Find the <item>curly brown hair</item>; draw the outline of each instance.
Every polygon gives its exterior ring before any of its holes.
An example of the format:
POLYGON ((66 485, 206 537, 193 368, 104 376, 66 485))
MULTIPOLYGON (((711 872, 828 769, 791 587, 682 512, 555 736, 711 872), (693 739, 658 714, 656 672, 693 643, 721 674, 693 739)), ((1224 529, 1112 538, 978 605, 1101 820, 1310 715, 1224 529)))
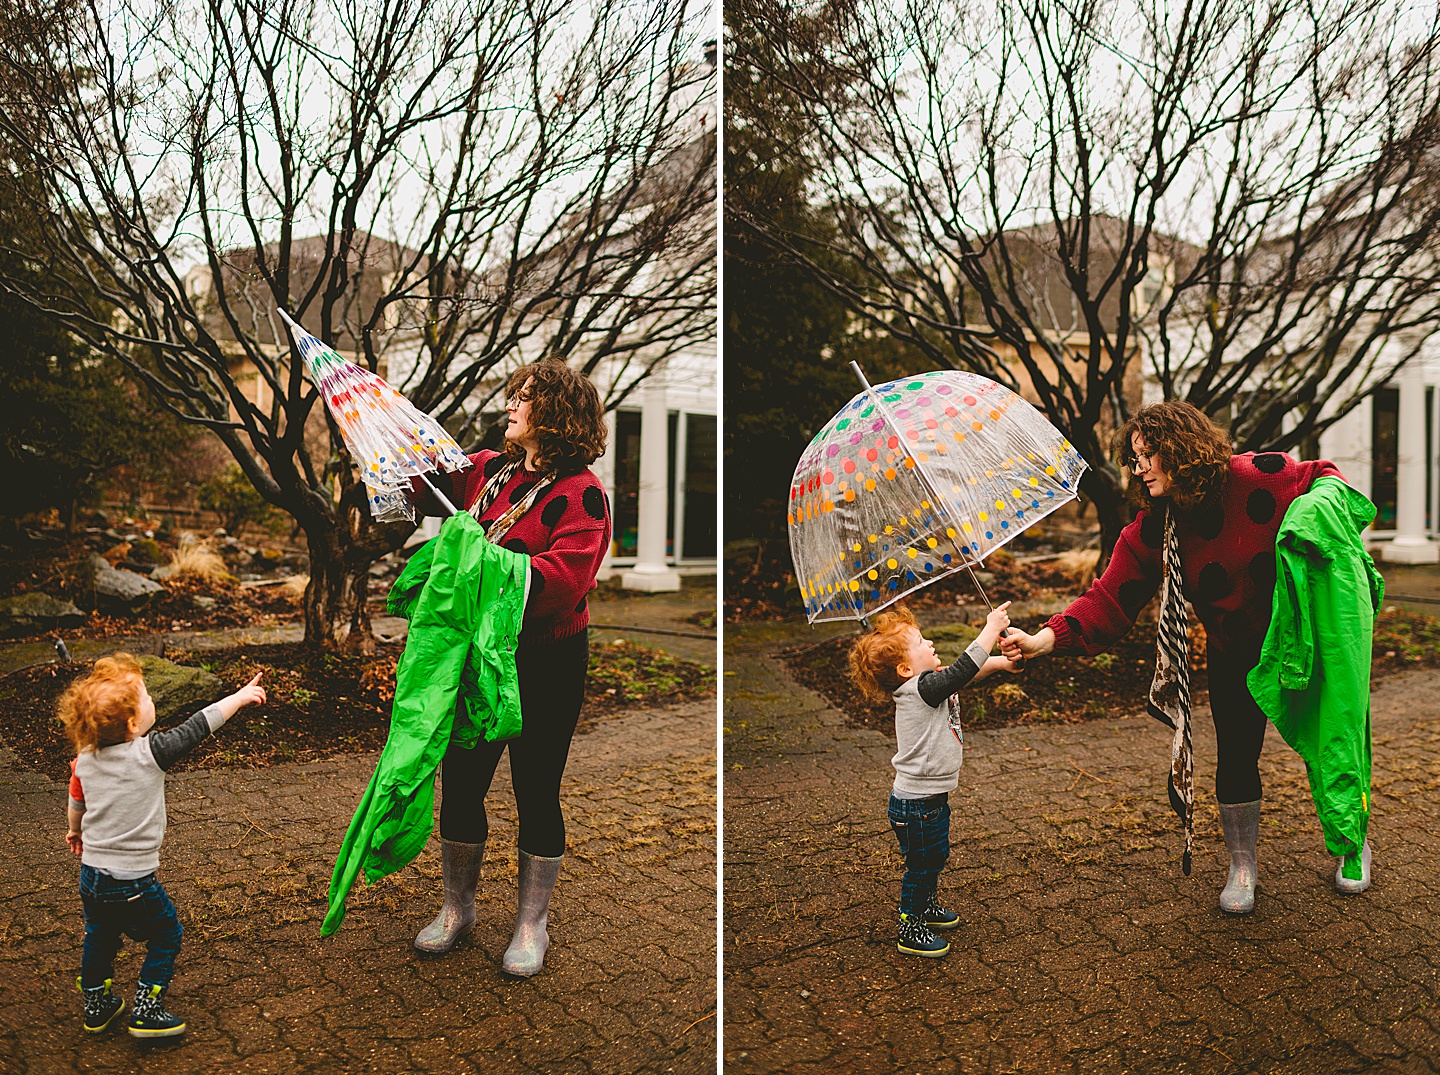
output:
POLYGON ((1127 492, 1130 500, 1140 508, 1152 508, 1153 501, 1144 482, 1137 479, 1133 472, 1136 456, 1133 446, 1133 434, 1139 433, 1143 445, 1159 456, 1158 465, 1171 477, 1172 489, 1169 495, 1178 509, 1191 511, 1224 485, 1233 451, 1228 435, 1203 412, 1190 403, 1182 401, 1165 401, 1144 407, 1128 420, 1116 434, 1114 445, 1120 465, 1126 470, 1128 481, 1127 492))
MULTIPOLYGON (((598 392, 591 380, 556 356, 549 356, 518 368, 509 377, 506 388, 507 399, 514 397, 531 378, 529 424, 538 444, 538 462, 542 469, 551 470, 562 476, 580 472, 604 452, 607 438, 603 406, 598 392)), ((511 458, 524 458, 524 448, 512 441, 505 441, 505 451, 511 458)))
POLYGON ((128 720, 138 716, 143 680, 141 665, 128 653, 120 652, 96 661, 90 674, 69 687, 58 701, 58 717, 74 750, 78 753, 125 742, 129 737, 128 720))
POLYGON ((876 616, 871 629, 853 643, 848 658, 851 680, 865 696, 876 702, 887 702, 902 683, 897 667, 908 658, 909 630, 916 627, 916 621, 909 609, 902 605, 898 605, 876 616))

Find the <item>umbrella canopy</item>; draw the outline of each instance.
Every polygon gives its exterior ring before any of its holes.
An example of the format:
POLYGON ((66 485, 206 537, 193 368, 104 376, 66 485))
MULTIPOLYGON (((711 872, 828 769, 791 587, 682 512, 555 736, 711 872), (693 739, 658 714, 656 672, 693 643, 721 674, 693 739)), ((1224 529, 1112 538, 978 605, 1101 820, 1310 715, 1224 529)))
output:
POLYGON ((349 361, 295 323, 282 309, 278 312, 289 327, 307 374, 320 392, 367 487, 373 519, 382 522, 415 519, 414 509, 406 495, 413 477, 436 471, 458 471, 473 464, 438 422, 412 404, 377 375, 349 361))
POLYGON ((1064 437, 1029 403, 999 383, 966 371, 935 371, 869 388, 852 399, 813 439, 799 461, 792 484, 788 515, 791 550, 809 621, 863 619, 929 583, 983 561, 991 552, 1077 495, 1078 481, 1087 464, 1064 437))

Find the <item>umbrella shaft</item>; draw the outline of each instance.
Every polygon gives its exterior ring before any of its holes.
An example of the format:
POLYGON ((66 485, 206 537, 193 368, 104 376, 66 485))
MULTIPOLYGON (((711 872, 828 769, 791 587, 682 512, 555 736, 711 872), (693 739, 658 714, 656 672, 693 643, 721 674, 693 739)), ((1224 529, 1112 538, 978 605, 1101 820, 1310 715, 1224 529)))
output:
POLYGON ((422 471, 419 475, 440 503, 452 516, 458 513, 457 509, 451 502, 422 471))

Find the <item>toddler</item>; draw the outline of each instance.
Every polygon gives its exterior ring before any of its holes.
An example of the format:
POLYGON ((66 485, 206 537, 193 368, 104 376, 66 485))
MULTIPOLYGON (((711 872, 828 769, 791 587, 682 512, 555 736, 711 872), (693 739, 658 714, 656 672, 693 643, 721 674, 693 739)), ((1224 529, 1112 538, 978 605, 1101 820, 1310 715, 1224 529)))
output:
POLYGON ((112 989, 113 961, 125 934, 147 946, 128 1026, 131 1035, 145 1039, 182 1035, 186 1023, 164 1009, 163 998, 172 976, 183 932, 174 907, 156 875, 166 824, 164 773, 243 706, 267 700, 258 674, 238 691, 205 708, 177 727, 149 734, 157 716, 137 661, 127 653, 97 660, 91 674, 71 686, 60 699, 59 715, 77 756, 72 763, 66 842, 82 858, 80 888, 85 924, 79 985, 84 999, 84 1029, 92 1034, 105 1031, 125 1006, 112 989))
POLYGON ((948 792, 956 788, 964 752, 955 691, 998 670, 1018 672, 1022 665, 989 653, 1009 623, 1008 601, 991 611, 979 635, 951 666, 943 668, 932 643, 923 637, 910 611, 899 606, 876 617, 872 629, 855 642, 850 655, 851 677, 863 693, 877 701, 893 699, 898 750, 892 761, 896 775, 889 803, 889 818, 906 861, 901 890, 898 950, 906 954, 936 958, 946 955, 951 945, 935 933, 959 926, 959 916, 941 906, 937 896, 937 881, 950 853, 948 792))

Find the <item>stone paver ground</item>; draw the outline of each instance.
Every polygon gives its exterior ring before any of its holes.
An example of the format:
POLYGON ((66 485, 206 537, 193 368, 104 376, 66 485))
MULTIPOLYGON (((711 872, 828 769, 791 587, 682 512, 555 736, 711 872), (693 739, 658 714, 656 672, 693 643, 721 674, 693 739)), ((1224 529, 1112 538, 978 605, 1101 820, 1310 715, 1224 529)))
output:
MULTIPOLYGON (((169 828, 160 871, 187 930, 170 999, 190 1028, 172 1045, 140 1045, 121 1031, 92 1040, 81 1032, 76 986, 82 925, 76 860, 64 849, 64 785, 16 768, 12 757, 0 750, 0 809, 9 841, 0 861, 0 1071, 35 1073, 83 1071, 216 1072, 428 1072, 703 1073, 715 1071, 715 702, 708 700, 609 719, 575 740, 563 790, 570 848, 551 914, 552 945, 543 974, 523 982, 503 978, 498 965, 513 923, 516 827, 507 766, 503 761, 490 798, 492 830, 479 889, 478 927, 445 958, 420 958, 409 942, 439 907, 439 843, 435 840, 412 866, 372 887, 356 886, 342 930, 323 942, 318 933, 334 854, 375 763, 374 754, 250 771, 200 771, 169 778, 169 828)), ((132 943, 116 968, 128 1002, 142 956, 132 943)))
POLYGON ((1197 854, 1190 879, 1179 872, 1179 827, 1164 794, 1170 732, 1148 717, 970 733, 959 790, 951 795, 953 856, 941 882, 945 901, 965 919, 943 961, 901 956, 894 947, 894 909, 902 863, 885 816, 893 748, 887 736, 850 727, 820 697, 796 685, 773 654, 779 645, 824 637, 786 624, 726 629, 724 751, 725 872, 724 1071, 738 1073, 988 1072, 1431 1072, 1440 1062, 1440 673, 1410 672, 1378 683, 1373 702, 1375 886, 1360 897, 1339 897, 1299 758, 1270 730, 1261 764, 1265 790, 1257 911, 1245 919, 1223 916, 1215 904, 1228 862, 1213 800, 1214 743, 1207 709, 1196 711, 1197 854))

